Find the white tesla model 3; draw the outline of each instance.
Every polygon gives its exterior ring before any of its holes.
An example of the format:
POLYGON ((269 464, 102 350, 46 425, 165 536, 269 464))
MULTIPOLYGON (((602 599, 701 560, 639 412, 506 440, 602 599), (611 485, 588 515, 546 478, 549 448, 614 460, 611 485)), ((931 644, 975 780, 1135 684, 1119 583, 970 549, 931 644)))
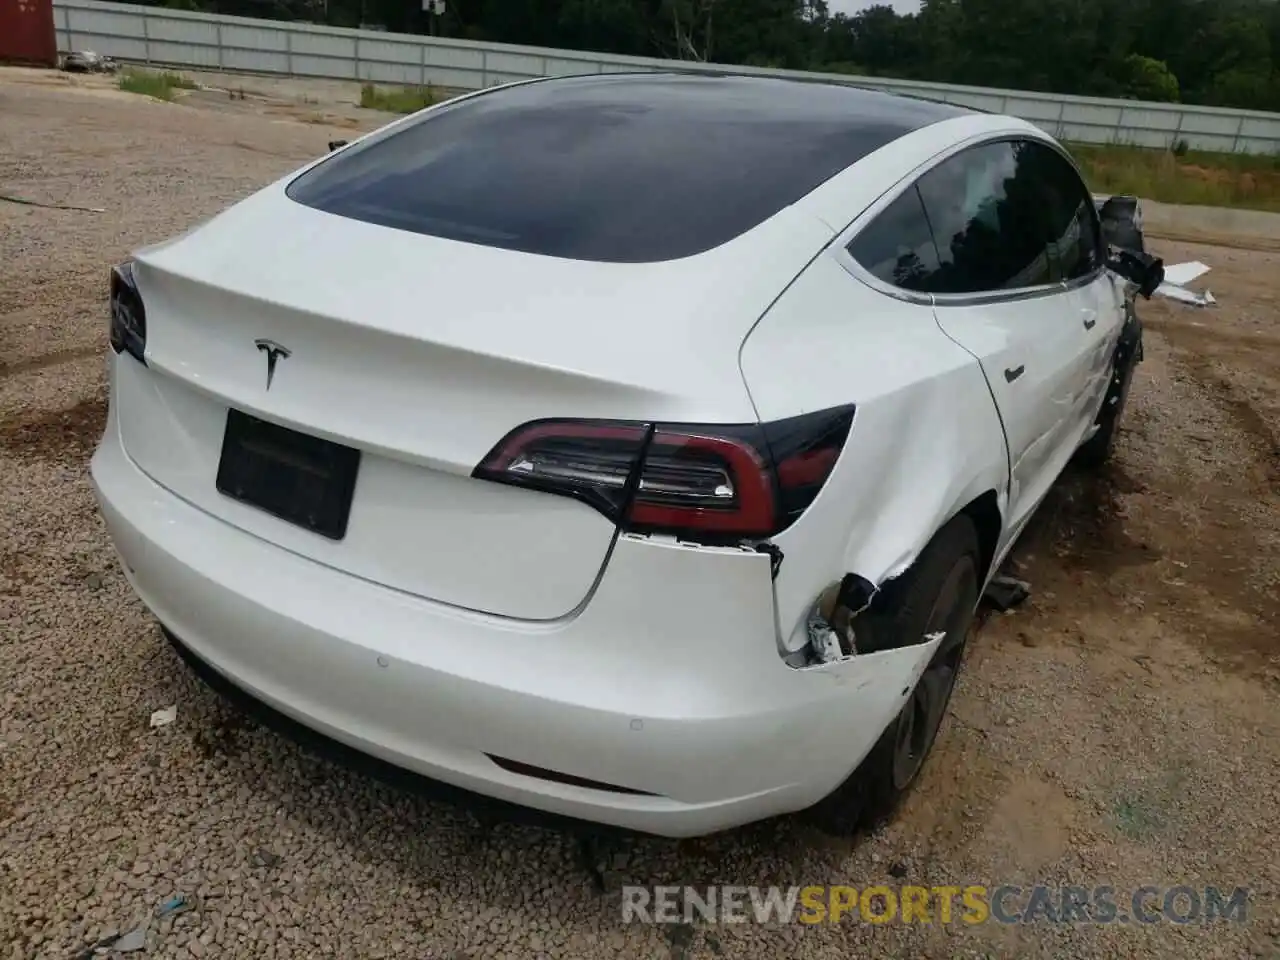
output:
POLYGON ((1109 267, 1095 205, 1069 155, 1029 122, 848 87, 773 79, 642 74, 551 79, 480 91, 393 123, 302 168, 178 238, 141 251, 111 274, 110 414, 91 472, 104 517, 130 583, 185 656, 282 714, 336 741, 431 778, 542 811, 669 836, 694 835, 809 807, 835 828, 887 812, 916 778, 947 706, 975 606, 993 571, 1069 459, 1108 455, 1140 343, 1125 280, 1109 267))

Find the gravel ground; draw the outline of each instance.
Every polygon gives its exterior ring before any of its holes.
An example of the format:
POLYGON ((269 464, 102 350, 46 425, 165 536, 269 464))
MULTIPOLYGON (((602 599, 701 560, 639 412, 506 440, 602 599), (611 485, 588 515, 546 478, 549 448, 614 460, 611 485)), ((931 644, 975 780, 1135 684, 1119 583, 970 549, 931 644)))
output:
POLYGON ((1155 239, 1170 259, 1203 258, 1221 307, 1203 312, 1158 302, 1144 307, 1149 333, 1117 464, 1100 477, 1066 476, 1040 514, 1018 559, 1036 593, 1017 613, 989 618, 976 635, 950 717, 921 785, 892 824, 856 842, 824 839, 790 818, 694 842, 627 841, 608 853, 610 891, 598 894, 569 834, 491 820, 341 770, 246 720, 202 686, 172 653, 118 571, 87 484, 86 463, 104 420, 105 270, 134 247, 178 232, 323 150, 326 140, 378 122, 345 105, 227 101, 205 95, 175 106, 117 93, 103 81, 71 81, 30 71, 0 71, 0 193, 106 209, 102 214, 0 205, 0 718, 0 957, 72 957, 106 937, 133 929, 170 895, 186 894, 196 908, 149 925, 145 957, 745 957, 1214 957, 1280 957, 1280 839, 1280 710, 1280 509, 1280 252, 1249 240, 1213 247, 1155 239), (1249 886, 1253 892, 1248 925, 1060 925, 622 925, 616 884, 1026 884, 1249 886), (176 723, 151 730, 150 712, 177 703, 176 723))

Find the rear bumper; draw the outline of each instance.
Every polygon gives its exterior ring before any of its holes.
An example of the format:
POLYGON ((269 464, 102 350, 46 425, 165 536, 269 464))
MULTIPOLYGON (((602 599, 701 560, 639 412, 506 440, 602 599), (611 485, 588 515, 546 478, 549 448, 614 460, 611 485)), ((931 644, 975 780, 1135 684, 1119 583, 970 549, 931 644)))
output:
POLYGON ((929 653, 921 647, 798 672, 783 665, 776 650, 768 556, 621 539, 592 601, 576 617, 544 624, 506 620, 444 607, 347 575, 239 531, 160 488, 131 462, 121 442, 114 407, 90 468, 101 511, 130 582, 142 600, 196 658, 236 687, 290 719, 355 750, 444 783, 553 814, 667 836, 699 835, 802 808, 824 797, 856 766, 894 714, 929 653), (578 779, 564 783, 526 771, 529 766, 578 779))
POLYGON ((580 830, 592 834, 619 829, 564 816, 546 813, 530 807, 509 803, 417 774, 407 768, 392 764, 326 736, 275 709, 246 691, 199 657, 167 628, 161 626, 161 631, 176 653, 208 687, 238 709, 266 727, 317 755, 350 771, 376 779, 395 787, 470 810, 479 815, 549 828, 580 830))

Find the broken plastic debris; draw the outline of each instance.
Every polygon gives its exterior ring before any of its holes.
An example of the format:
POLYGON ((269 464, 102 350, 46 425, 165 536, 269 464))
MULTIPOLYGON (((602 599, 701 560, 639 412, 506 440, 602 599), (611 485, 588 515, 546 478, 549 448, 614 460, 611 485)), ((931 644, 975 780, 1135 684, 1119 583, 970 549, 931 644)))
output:
POLYGON ((139 927, 122 936, 109 946, 111 950, 122 953, 133 952, 144 949, 146 945, 146 927, 139 927))
POLYGON ((1199 261, 1182 263, 1165 266, 1164 271, 1164 282, 1183 287, 1197 279, 1204 274, 1208 272, 1211 268, 1199 261))
POLYGON ((1171 284, 1165 283, 1156 289, 1156 294, 1179 302, 1202 307, 1216 304, 1216 300, 1211 292, 1207 290, 1202 294, 1171 284))
POLYGON ((817 660, 824 663, 831 662, 840 659, 843 655, 837 634, 816 608, 810 615, 807 625, 810 646, 817 660))
POLYGON ((185 894, 178 893, 161 903, 156 910, 157 916, 162 917, 179 914, 188 910, 191 908, 191 902, 185 894))
POLYGON ((1193 261, 1165 266, 1163 282, 1155 290, 1156 294, 1180 302, 1202 307, 1216 304, 1216 300, 1208 289, 1201 294, 1185 288, 1185 286, 1207 273, 1211 268, 1202 262, 1193 261))
POLYGON ((984 598, 996 608, 998 612, 1004 613, 1024 602, 1030 596, 1030 586, 1027 582, 1011 576, 1003 575, 998 575, 991 580, 984 593, 984 598))
POLYGON ((177 713, 177 706, 174 705, 167 708, 153 712, 150 717, 150 725, 152 728, 164 726, 175 721, 177 713))

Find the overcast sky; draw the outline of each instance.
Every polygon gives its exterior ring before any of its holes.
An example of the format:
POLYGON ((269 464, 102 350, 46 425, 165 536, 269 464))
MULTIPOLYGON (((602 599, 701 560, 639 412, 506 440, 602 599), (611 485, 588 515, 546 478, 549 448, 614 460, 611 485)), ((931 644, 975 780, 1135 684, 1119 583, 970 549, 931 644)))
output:
POLYGON ((887 3, 892 6, 901 14, 918 12, 919 0, 828 0, 831 13, 842 12, 848 14, 882 3, 887 3))

